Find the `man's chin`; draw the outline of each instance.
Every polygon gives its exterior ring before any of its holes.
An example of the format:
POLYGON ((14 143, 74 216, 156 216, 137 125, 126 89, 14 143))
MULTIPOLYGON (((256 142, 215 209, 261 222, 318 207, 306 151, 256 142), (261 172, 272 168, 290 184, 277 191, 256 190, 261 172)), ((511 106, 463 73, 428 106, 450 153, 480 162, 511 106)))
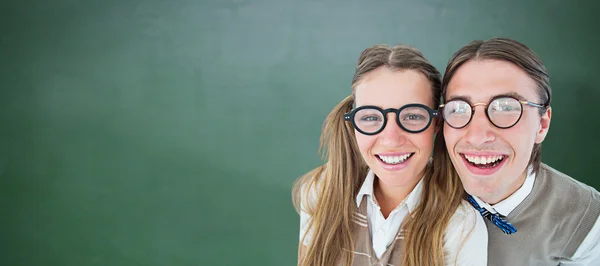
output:
POLYGON ((491 193, 494 191, 495 186, 497 179, 498 174, 490 175, 475 175, 471 173, 467 170, 464 171, 468 174, 459 174, 462 183, 465 190, 468 193, 472 195, 483 195, 491 193))

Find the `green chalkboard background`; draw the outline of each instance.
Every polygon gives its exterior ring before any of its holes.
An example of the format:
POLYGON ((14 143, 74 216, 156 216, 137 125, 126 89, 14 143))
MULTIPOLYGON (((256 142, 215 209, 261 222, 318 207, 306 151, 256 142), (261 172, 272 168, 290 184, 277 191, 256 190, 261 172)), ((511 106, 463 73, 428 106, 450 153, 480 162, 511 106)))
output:
POLYGON ((597 1, 450 1, 269 0, 173 1, 157 0, 70 0, 13 0, 0 3, 0 264, 70 266, 99 265, 295 265, 299 218, 291 205, 291 182, 321 162, 317 153, 319 130, 328 111, 348 93, 354 65, 362 49, 377 43, 395 44, 404 43, 418 47, 442 72, 450 54, 471 40, 502 36, 515 38, 529 45, 541 56, 550 72, 554 94, 552 127, 543 149, 544 162, 600 189, 596 168, 598 117, 600 41, 597 1))

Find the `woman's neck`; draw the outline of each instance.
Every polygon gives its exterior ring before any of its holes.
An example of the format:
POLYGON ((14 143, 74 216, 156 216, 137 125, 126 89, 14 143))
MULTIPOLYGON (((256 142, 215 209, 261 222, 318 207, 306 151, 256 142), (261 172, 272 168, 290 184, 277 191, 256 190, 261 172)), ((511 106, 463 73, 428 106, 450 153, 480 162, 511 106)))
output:
POLYGON ((380 210, 382 214, 386 220, 389 215, 402 201, 406 199, 416 186, 421 179, 417 179, 403 186, 396 187, 388 186, 379 181, 379 178, 375 178, 374 183, 374 191, 375 197, 381 209, 380 210))

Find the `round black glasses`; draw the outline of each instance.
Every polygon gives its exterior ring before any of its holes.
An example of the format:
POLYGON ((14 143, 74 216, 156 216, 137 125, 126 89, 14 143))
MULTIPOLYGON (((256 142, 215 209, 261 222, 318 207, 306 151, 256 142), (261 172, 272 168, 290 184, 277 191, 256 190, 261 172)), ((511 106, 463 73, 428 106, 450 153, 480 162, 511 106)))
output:
POLYGON ((380 133, 385 127, 387 123, 387 114, 391 112, 396 114, 396 121, 402 129, 410 133, 419 133, 427 129, 431 123, 433 117, 438 117, 438 112, 425 105, 424 104, 411 104, 405 105, 398 109, 393 108, 383 109, 376 106, 360 106, 345 114, 343 118, 347 121, 350 121, 356 130, 365 135, 374 135, 380 133))

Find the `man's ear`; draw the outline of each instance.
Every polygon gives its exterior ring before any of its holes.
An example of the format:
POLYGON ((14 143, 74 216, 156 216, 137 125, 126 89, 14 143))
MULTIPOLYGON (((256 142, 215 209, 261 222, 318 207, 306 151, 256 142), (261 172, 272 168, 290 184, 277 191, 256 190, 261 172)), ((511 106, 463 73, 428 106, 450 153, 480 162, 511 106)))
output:
POLYGON ((550 125, 551 119, 551 107, 548 107, 546 111, 541 117, 540 124, 540 128, 537 133, 535 143, 536 141, 536 144, 542 143, 548 133, 550 125))

